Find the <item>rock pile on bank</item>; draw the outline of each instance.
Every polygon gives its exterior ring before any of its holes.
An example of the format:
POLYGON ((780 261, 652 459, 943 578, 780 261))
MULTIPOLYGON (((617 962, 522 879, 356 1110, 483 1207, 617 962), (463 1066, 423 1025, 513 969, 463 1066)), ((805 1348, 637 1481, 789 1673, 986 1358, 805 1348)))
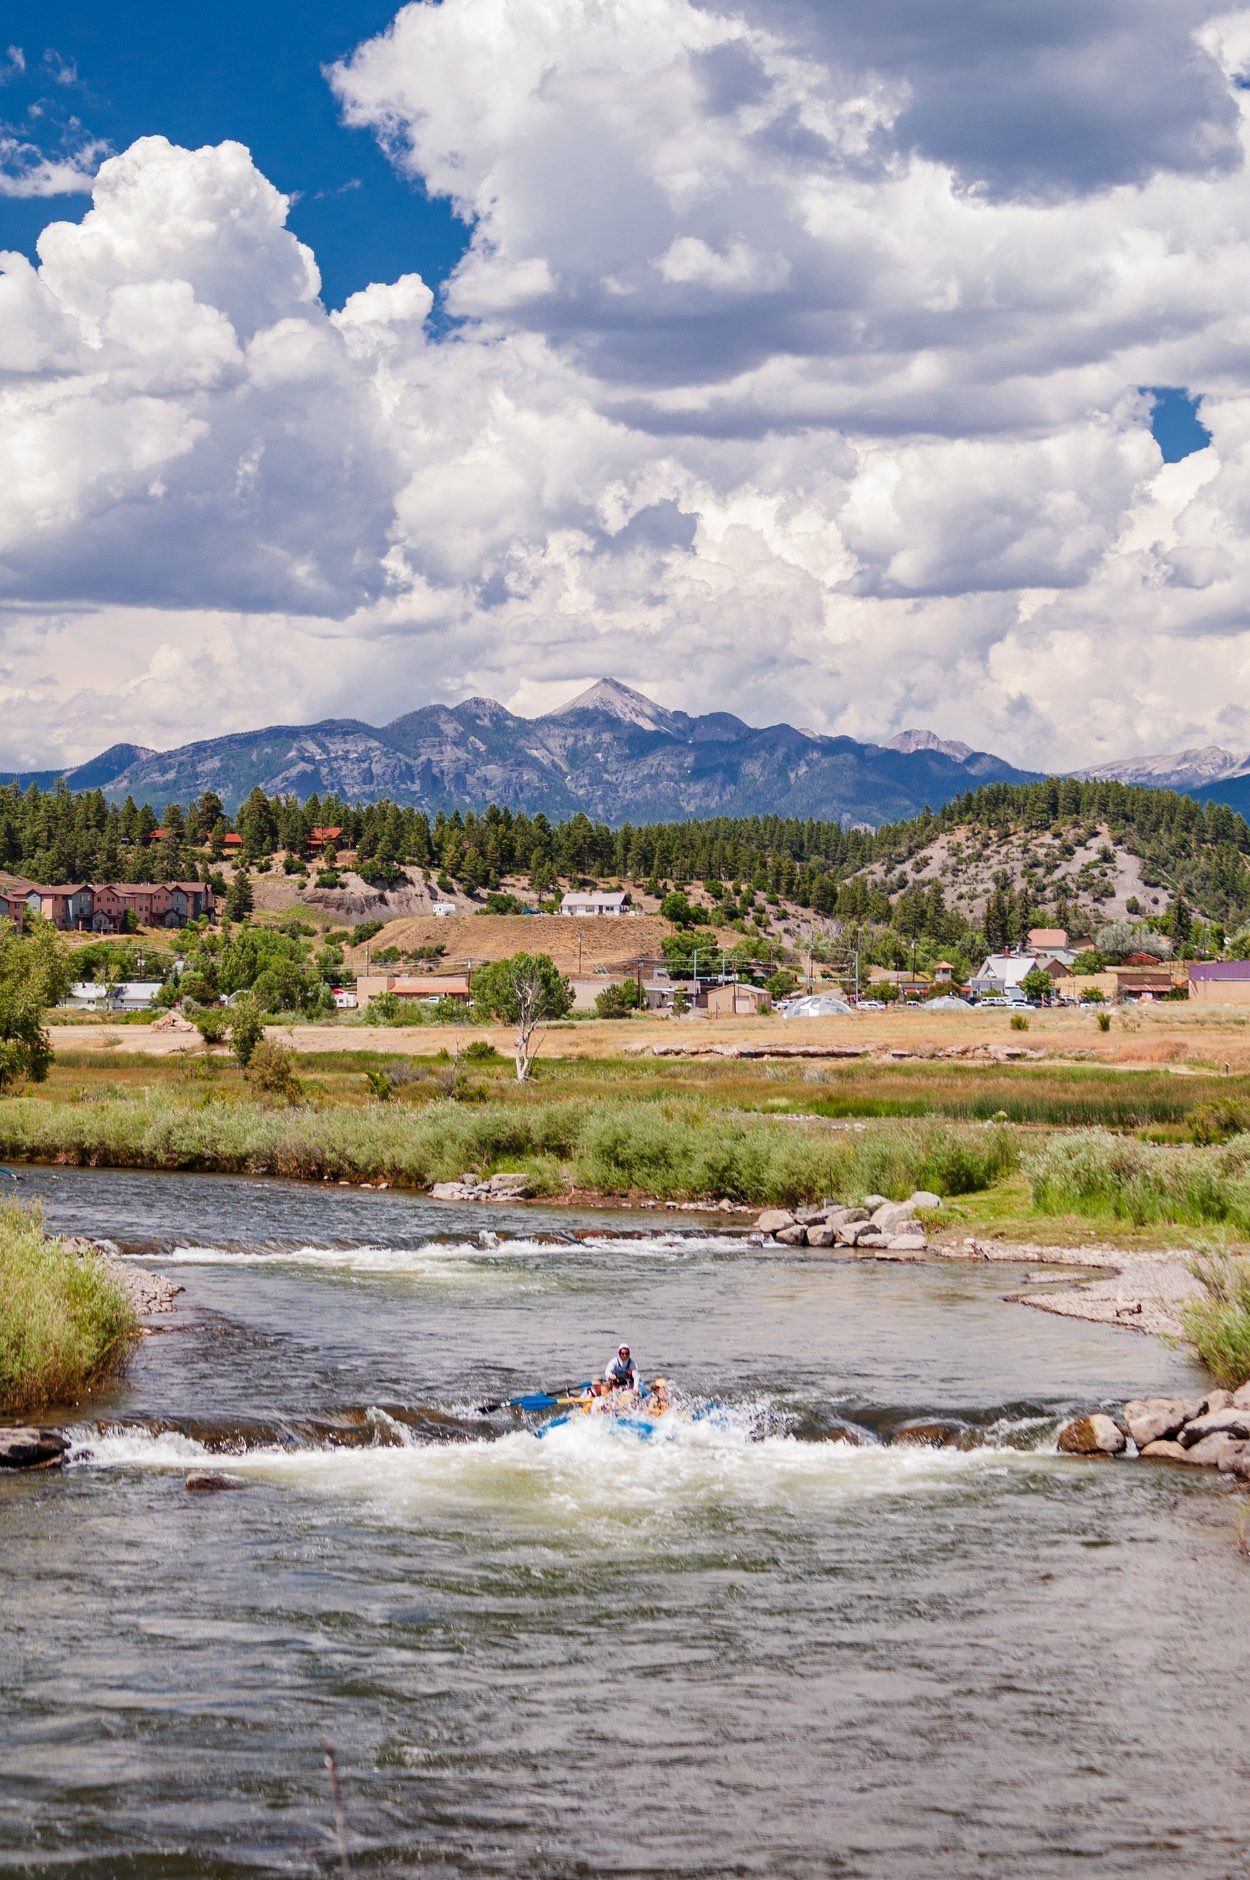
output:
POLYGON ((109 1275, 126 1293, 139 1317, 145 1318, 174 1312, 176 1297, 184 1291, 183 1286, 158 1273, 151 1273, 134 1265, 125 1258, 116 1243, 108 1239, 83 1236, 69 1236, 63 1243, 68 1250, 81 1256, 92 1255, 100 1257, 108 1269, 109 1275))
POLYGON ((928 1191, 918 1191, 906 1200, 895 1202, 878 1195, 867 1195, 858 1206, 828 1199, 817 1206, 766 1210, 758 1217, 757 1228, 779 1245, 853 1251, 858 1257, 923 1258, 930 1246, 919 1213, 939 1209, 942 1198, 928 1191))
POLYGON ((499 1172, 484 1180, 473 1171, 466 1171, 459 1179, 434 1183, 430 1191, 431 1197, 438 1200, 475 1202, 492 1201, 517 1201, 529 1198, 532 1193, 532 1183, 524 1173, 499 1172))
POLYGON ((1216 1390, 1199 1400, 1152 1398, 1131 1400, 1119 1411, 1097 1411, 1070 1421, 1059 1433, 1058 1446, 1063 1453, 1092 1458, 1113 1457, 1138 1458, 1191 1466, 1206 1466, 1250 1482, 1250 1385, 1249 1381, 1235 1391, 1216 1390))

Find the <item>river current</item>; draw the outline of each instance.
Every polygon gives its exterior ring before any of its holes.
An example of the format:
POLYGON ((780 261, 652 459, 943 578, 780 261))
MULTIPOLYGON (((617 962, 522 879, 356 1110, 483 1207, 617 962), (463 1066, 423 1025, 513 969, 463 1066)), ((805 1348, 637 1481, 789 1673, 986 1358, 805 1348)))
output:
POLYGON ((1243 1875, 1250 1789, 1243 1739, 1250 1683, 1246 1569, 1233 1544, 1233 1502, 1209 1472, 1069 1461, 1053 1453, 1056 1423, 1071 1408, 1144 1390, 1199 1395, 1202 1382, 1185 1357, 1143 1337, 1004 1303, 1023 1276, 1011 1267, 854 1263, 755 1249, 738 1234, 688 1231, 681 1216, 442 1206, 412 1196, 232 1179, 29 1170, 53 1228, 106 1233, 186 1286, 177 1327, 145 1340, 127 1378, 81 1412, 78 1457, 65 1473, 0 1479, 0 1870, 104 1879, 339 1872, 323 1743, 336 1746, 353 1874, 796 1876, 1243 1875), (596 1372, 623 1337, 643 1366, 723 1411, 638 1443, 581 1419, 542 1438, 507 1416, 471 1420, 480 1401, 596 1372), (322 1417, 370 1412, 368 1447, 243 1442, 241 1454, 207 1453, 183 1422, 322 1417), (969 1431, 955 1448, 829 1441, 845 1418, 880 1438, 913 1416, 959 1419, 969 1431), (243 1479, 240 1493, 188 1494, 185 1473, 208 1466, 243 1479), (385 1406, 450 1416, 446 1440, 397 1423, 385 1406))

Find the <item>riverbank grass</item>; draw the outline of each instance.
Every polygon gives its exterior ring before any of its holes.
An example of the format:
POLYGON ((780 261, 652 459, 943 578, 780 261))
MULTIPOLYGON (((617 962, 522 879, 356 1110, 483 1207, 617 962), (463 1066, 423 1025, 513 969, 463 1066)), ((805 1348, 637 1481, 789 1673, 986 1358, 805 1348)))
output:
POLYGON ((52 1403, 68 1402, 124 1364, 138 1332, 136 1314, 122 1287, 110 1276, 101 1258, 73 1253, 62 1241, 45 1235, 40 1211, 9 1203, 0 1209, 0 1413, 28 1415, 52 1403))
POLYGON ((1209 1253, 1195 1258, 1190 1269, 1203 1286, 1203 1294, 1181 1307, 1182 1334, 1219 1385, 1234 1390, 1250 1379, 1250 1259, 1222 1253, 1209 1253))

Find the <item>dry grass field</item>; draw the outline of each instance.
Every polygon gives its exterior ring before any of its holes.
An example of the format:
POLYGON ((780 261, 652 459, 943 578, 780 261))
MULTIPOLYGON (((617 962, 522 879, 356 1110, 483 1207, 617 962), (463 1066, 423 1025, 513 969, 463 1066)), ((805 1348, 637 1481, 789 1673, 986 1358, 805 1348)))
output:
MULTIPOLYGON (((790 1022, 775 1016, 673 1019, 641 1016, 625 1021, 565 1021, 550 1028, 545 1055, 569 1059, 633 1057, 652 1045, 697 1047, 718 1044, 828 1046, 833 1057, 850 1047, 886 1056, 894 1052, 932 1058, 981 1046, 1022 1051, 1026 1057, 1077 1061, 1127 1069, 1160 1068, 1174 1073, 1250 1074, 1250 1012, 1170 1003, 1114 1010, 1109 1031, 1100 1031, 1093 1011, 1058 1009, 1029 1012, 1027 1031, 1013 1031, 1007 1011, 927 1012, 923 1007, 790 1022)), ((336 1020, 276 1029, 274 1033, 303 1055, 339 1050, 383 1052, 389 1056, 434 1056, 460 1038, 485 1037, 506 1051, 510 1036, 504 1026, 371 1026, 345 1015, 336 1020)), ((98 1049, 104 1033, 115 1039, 118 1052, 166 1055, 198 1043, 192 1033, 153 1034, 148 1026, 109 1027, 107 1020, 58 1027, 52 1032, 57 1053, 98 1049)), ((461 924, 488 928, 488 918, 461 924)), ((570 928, 576 924, 553 917, 553 924, 570 928)))

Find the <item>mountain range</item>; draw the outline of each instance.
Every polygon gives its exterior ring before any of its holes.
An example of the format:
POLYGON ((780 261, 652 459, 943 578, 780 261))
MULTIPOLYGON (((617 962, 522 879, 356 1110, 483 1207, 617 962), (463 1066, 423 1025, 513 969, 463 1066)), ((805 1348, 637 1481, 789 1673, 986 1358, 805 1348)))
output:
POLYGON ((1129 783, 1171 789, 1203 801, 1215 801, 1233 808, 1243 815, 1250 815, 1250 751, 1238 753, 1215 744, 1172 752, 1116 761, 1076 773, 1094 779, 1106 777, 1129 783))
POLYGON ((603 678, 563 706, 531 720, 514 714, 492 699, 470 698, 455 706, 428 705, 378 727, 354 719, 330 719, 309 726, 275 725, 159 751, 122 743, 68 772, 9 773, 5 780, 49 786, 63 773, 71 790, 101 788, 111 800, 131 796, 158 809, 214 789, 231 813, 256 785, 268 794, 337 795, 358 803, 387 798, 419 804, 431 812, 497 804, 557 818, 580 812, 611 824, 716 816, 783 815, 877 825, 909 817, 989 781, 1024 782, 1034 774, 926 731, 908 731, 882 744, 825 736, 784 724, 758 728, 725 711, 698 715, 668 710, 614 679, 603 678))
MULTIPOLYGON (((530 720, 485 697, 425 706, 377 727, 356 719, 327 719, 311 725, 274 725, 160 751, 121 742, 71 770, 0 774, 0 780, 51 787, 62 774, 71 790, 101 789, 114 801, 130 795, 157 808, 215 790, 231 813, 256 785, 268 794, 335 795, 360 803, 388 797, 434 811, 498 804, 559 819, 580 811, 611 824, 716 816, 783 815, 877 825, 905 819, 987 782, 1027 782, 1040 774, 926 729, 908 729, 880 743, 823 735, 786 724, 756 727, 725 711, 692 716, 665 708, 618 681, 604 677, 561 707, 530 720)), ((1212 746, 1106 763, 1070 774, 1173 789, 1250 813, 1250 755, 1212 746)))

